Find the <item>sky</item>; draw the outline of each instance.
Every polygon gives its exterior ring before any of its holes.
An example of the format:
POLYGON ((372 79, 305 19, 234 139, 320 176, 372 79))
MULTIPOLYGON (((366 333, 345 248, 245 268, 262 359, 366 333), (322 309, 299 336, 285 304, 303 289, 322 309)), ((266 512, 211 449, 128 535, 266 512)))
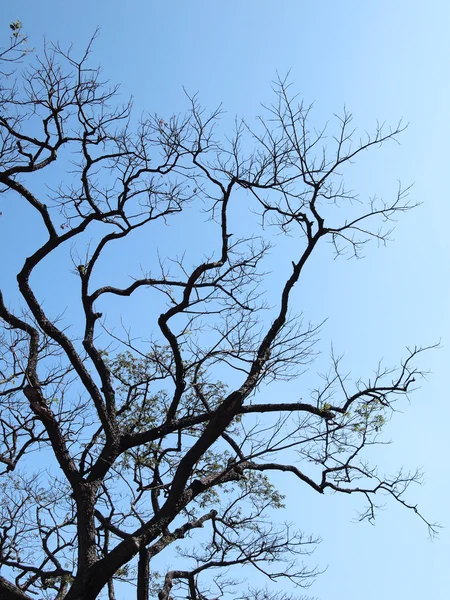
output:
MULTIPOLYGON (((294 90, 308 103, 314 102, 313 119, 319 127, 346 106, 363 132, 373 128, 377 120, 395 124, 400 119, 409 126, 396 143, 363 155, 348 172, 352 187, 364 197, 395 195, 399 180, 405 185, 413 184, 410 197, 421 206, 401 218, 387 248, 369 245, 363 261, 335 260, 326 249, 311 264, 298 299, 308 318, 315 322, 328 318, 320 337, 325 359, 331 344, 345 355, 345 366, 355 374, 368 374, 381 357, 389 363, 405 355, 405 347, 441 341, 441 348, 425 356, 423 367, 430 371, 427 379, 387 427, 393 445, 380 450, 379 464, 392 471, 401 466, 423 468, 426 484, 410 492, 425 515, 443 526, 437 539, 430 542, 426 528, 412 513, 390 502, 378 516, 375 526, 355 522, 358 499, 329 495, 323 497, 280 478, 281 489, 287 494, 285 520, 295 521, 307 531, 324 539, 313 558, 321 568, 328 567, 310 590, 310 595, 325 600, 448 598, 450 543, 448 458, 450 446, 447 430, 448 396, 447 376, 450 356, 449 209, 447 179, 450 83, 450 5, 446 0, 361 2, 357 0, 274 1, 148 0, 74 2, 3 0, 3 25, 20 18, 32 47, 41 48, 43 37, 83 48, 97 26, 101 31, 94 48, 95 61, 102 65, 105 78, 120 83, 124 99, 133 94, 136 110, 168 115, 186 110, 184 90, 198 94, 203 105, 212 108, 222 103, 230 122, 236 113, 249 119, 261 113, 261 102, 271 101, 271 81, 288 72, 294 90)), ((276 392, 286 397, 297 392, 279 387, 276 392)))

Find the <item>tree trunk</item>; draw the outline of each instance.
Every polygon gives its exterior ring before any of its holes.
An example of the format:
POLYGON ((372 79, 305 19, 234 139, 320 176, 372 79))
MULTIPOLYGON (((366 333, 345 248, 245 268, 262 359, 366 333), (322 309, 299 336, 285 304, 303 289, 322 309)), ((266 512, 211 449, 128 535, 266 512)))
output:
POLYGON ((140 550, 139 555, 138 570, 137 593, 137 600, 148 600, 149 596, 149 554, 147 548, 144 547, 140 550))
POLYGON ((80 575, 95 563, 98 559, 96 543, 96 537, 94 511, 95 507, 96 494, 98 486, 94 484, 81 484, 79 492, 76 494, 77 514, 78 548, 78 573, 80 575))

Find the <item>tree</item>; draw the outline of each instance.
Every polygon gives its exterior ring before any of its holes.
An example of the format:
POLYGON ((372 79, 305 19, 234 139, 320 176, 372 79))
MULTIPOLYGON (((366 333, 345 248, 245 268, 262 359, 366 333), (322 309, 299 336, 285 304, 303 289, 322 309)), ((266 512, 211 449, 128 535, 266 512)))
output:
MULTIPOLYGON (((287 524, 274 524, 274 515, 284 502, 269 476, 279 471, 321 494, 330 491, 363 496, 368 505, 361 518, 374 519, 377 496, 385 494, 417 512, 403 495, 409 484, 419 480, 419 472, 384 477, 364 459, 364 449, 378 442, 383 425, 396 400, 406 396, 422 373, 414 362, 423 349, 413 347, 397 369, 379 365, 372 380, 352 382, 341 371, 339 356, 332 355, 330 372, 305 401, 285 402, 261 397, 271 382, 282 380, 295 384, 302 372, 313 364, 319 326, 305 322, 291 311, 292 295, 314 253, 325 240, 331 241, 337 256, 349 252, 358 257, 367 240, 387 241, 392 219, 413 207, 402 188, 391 203, 354 204, 339 172, 363 152, 396 138, 403 127, 381 128, 355 143, 349 112, 342 113, 330 148, 324 146, 324 132, 309 129, 310 109, 292 97, 286 80, 280 79, 274 85, 275 100, 255 128, 239 120, 231 136, 220 133, 220 108, 208 114, 194 97, 187 96, 190 108, 184 116, 145 116, 135 123, 131 103, 117 106, 117 89, 102 81, 100 71, 89 66, 91 45, 80 59, 58 46, 50 46, 13 81, 6 77, 1 90, 1 179, 3 202, 15 202, 34 215, 33 248, 17 272, 18 294, 9 282, 0 296, 2 327, 0 363, 1 433, 0 593, 5 600, 39 597, 73 600, 92 600, 104 592, 115 599, 115 581, 136 582, 138 600, 157 594, 160 600, 183 596, 199 600, 236 592, 246 598, 276 597, 268 588, 241 592, 233 566, 250 566, 273 581, 282 578, 306 587, 317 571, 300 562, 317 541, 287 524), (135 262, 127 242, 142 231, 157 237, 161 221, 171 230, 182 214, 185 248, 202 243, 202 259, 192 265, 190 255, 159 254, 159 261, 136 272, 136 263, 146 263, 145 251, 135 262), (265 261, 273 239, 272 230, 297 240, 291 262, 272 308, 265 302, 265 261), (140 336, 111 322, 116 299, 131 302, 138 293, 146 300, 140 306, 140 336), (119 248, 130 264, 131 283, 119 286, 106 262, 119 248), (48 292, 59 307, 68 305, 69 317, 47 307, 34 274, 48 264, 48 292), (178 568, 159 574, 153 570, 153 560, 177 547, 178 568), (195 213, 204 219, 201 239, 194 227, 195 213), (73 274, 67 279, 67 257, 73 262, 73 274)), ((22 216, 7 226, 21 236, 22 216)))

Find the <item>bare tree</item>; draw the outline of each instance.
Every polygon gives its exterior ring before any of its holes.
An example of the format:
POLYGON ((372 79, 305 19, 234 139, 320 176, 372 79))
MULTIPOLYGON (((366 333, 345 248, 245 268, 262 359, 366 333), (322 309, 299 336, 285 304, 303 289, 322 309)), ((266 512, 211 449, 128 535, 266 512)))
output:
MULTIPOLYGON (((4 201, 34 210, 36 245, 17 272, 17 285, 6 281, 0 299, 1 464, 0 505, 0 596, 7 600, 39 597, 72 600, 91 600, 103 594, 114 600, 116 581, 135 583, 139 600, 155 595, 161 600, 178 597, 202 600, 235 593, 239 598, 283 598, 268 589, 243 591, 235 565, 246 566, 272 581, 284 578, 303 588, 317 572, 302 561, 318 541, 285 522, 277 525, 274 516, 284 500, 270 479, 271 472, 281 472, 321 494, 330 491, 363 496, 368 506, 361 518, 373 519, 378 496, 385 494, 417 512, 403 494, 418 472, 385 478, 364 459, 364 449, 377 442, 385 420, 397 398, 405 396, 421 374, 414 362, 422 348, 412 348, 398 368, 378 367, 372 380, 352 382, 342 373, 339 357, 333 357, 330 372, 304 401, 289 402, 261 399, 261 392, 275 380, 296 382, 313 361, 319 326, 305 322, 289 310, 293 292, 317 246, 329 239, 338 255, 349 251, 358 256, 367 240, 386 241, 392 219, 411 208, 404 189, 390 202, 354 203, 339 173, 362 152, 396 138, 403 128, 379 129, 358 141, 346 111, 337 121, 337 133, 325 147, 324 132, 309 129, 310 108, 292 99, 285 79, 274 85, 275 100, 254 128, 239 120, 232 135, 222 135, 219 126, 220 109, 207 113, 192 96, 185 116, 146 116, 136 123, 129 103, 118 107, 115 88, 102 81, 100 71, 89 66, 91 44, 80 59, 58 46, 47 46, 42 55, 2 84, 0 125, 1 147, 0 183, 4 201), (162 221, 170 232, 182 212, 186 248, 202 246, 203 259, 192 265, 190 255, 159 254, 159 262, 144 267, 145 253, 135 259, 125 243, 144 227, 150 240, 162 221), (273 228, 298 240, 274 308, 267 305, 264 292, 266 255, 273 239, 273 228), (141 318, 146 335, 123 328, 107 317, 115 301, 131 301, 137 293, 145 294, 141 318), (111 257, 110 248, 129 257, 129 284, 104 283, 104 255, 111 257), (58 317, 44 302, 34 272, 51 263, 51 296, 62 312, 58 317), (166 551, 178 567, 158 574, 152 565, 166 551), (66 289, 68 257, 72 259, 76 291, 66 289), (204 233, 193 229, 195 213, 204 219, 204 233), (77 317, 64 316, 66 305, 77 317)), ((7 227, 20 237, 23 219, 17 210, 7 227)))

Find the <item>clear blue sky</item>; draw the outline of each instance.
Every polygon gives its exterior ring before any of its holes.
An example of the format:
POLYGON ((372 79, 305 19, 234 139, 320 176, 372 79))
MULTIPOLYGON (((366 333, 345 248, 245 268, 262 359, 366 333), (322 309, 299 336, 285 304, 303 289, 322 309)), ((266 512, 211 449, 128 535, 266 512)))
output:
MULTIPOLYGON (((364 261, 335 261, 324 252, 308 274, 310 288, 301 303, 313 321, 329 317, 322 335, 322 346, 326 353, 332 340, 338 351, 345 351, 346 365, 356 375, 368 374, 381 356, 391 361, 402 355, 405 345, 428 344, 442 339, 442 349, 423 358, 431 373, 428 380, 387 428, 394 444, 380 453, 380 464, 389 472, 402 465, 425 469, 426 485, 411 492, 426 516, 444 525, 438 541, 428 542, 426 529, 414 515, 389 502, 374 526, 353 522, 359 502, 348 497, 321 497, 284 479, 285 492, 290 492, 285 520, 297 520, 299 526, 324 538, 314 558, 327 571, 318 579, 310 594, 324 600, 447 599, 450 587, 449 480, 448 390, 447 377, 450 365, 449 273, 450 245, 449 237, 448 142, 450 138, 450 4, 446 0, 419 2, 404 0, 350 1, 252 0, 220 2, 213 0, 144 1, 95 0, 74 2, 17 0, 3 3, 3 25, 20 18, 33 46, 40 48, 43 37, 84 45, 97 25, 102 33, 95 46, 95 59, 103 65, 105 77, 120 83, 124 97, 133 94, 137 109, 168 115, 186 109, 182 86, 199 93, 203 104, 212 108, 222 101, 231 118, 235 113, 250 118, 260 112, 260 101, 270 100, 270 81, 291 69, 293 86, 307 102, 315 101, 314 119, 319 127, 345 104, 355 115, 356 124, 369 130, 377 119, 395 123, 400 117, 410 124, 399 145, 390 145, 362 157, 351 173, 351 185, 364 196, 394 194, 398 178, 405 184, 413 183, 412 198, 424 204, 398 221, 393 243, 386 248, 368 247, 364 261)), ((279 388, 277 392, 292 398, 300 392, 279 388)))

